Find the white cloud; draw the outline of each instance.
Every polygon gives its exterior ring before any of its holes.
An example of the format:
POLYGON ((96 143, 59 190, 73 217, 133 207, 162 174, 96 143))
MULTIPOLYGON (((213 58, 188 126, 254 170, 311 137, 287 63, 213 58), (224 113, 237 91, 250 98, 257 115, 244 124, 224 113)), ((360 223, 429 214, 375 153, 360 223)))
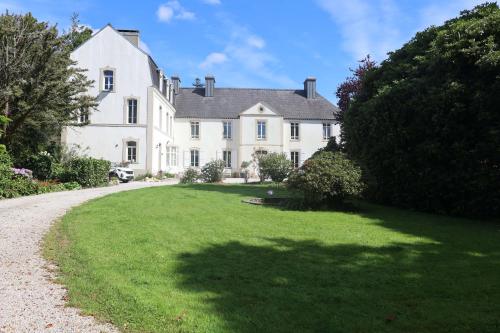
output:
POLYGON ((281 73, 281 64, 279 60, 265 49, 266 43, 264 39, 254 34, 246 27, 240 25, 225 16, 219 16, 221 23, 229 33, 228 37, 224 42, 224 46, 220 51, 211 53, 198 67, 204 69, 216 64, 218 65, 216 75, 222 79, 218 82, 226 82, 232 86, 241 86, 246 87, 254 85, 262 86, 264 81, 264 85, 268 85, 271 83, 284 87, 293 87, 298 85, 285 74, 281 73), (212 60, 221 60, 217 63, 212 60))
POLYGON ((227 61, 228 59, 225 53, 217 52, 213 52, 208 55, 205 59, 199 66, 202 69, 206 69, 210 68, 214 65, 221 64, 227 61))
POLYGON ((194 20, 196 17, 195 13, 187 10, 181 5, 179 1, 173 0, 159 6, 157 10, 157 17, 159 21, 164 22, 170 22, 174 19, 185 20, 194 20))
POLYGON ((415 6, 413 13, 405 14, 400 8, 396 0, 316 0, 319 6, 328 13, 339 28, 342 39, 341 47, 356 60, 360 60, 370 53, 374 59, 379 61, 385 59, 387 52, 400 48, 404 42, 409 41, 417 31, 420 31, 431 25, 438 25, 451 18, 458 16, 461 10, 470 9, 485 0, 457 0, 439 1, 439 3, 420 7, 415 6))
POLYGON ((219 0, 201 0, 205 3, 211 5, 220 5, 221 3, 221 1, 219 0))
POLYGON ((395 3, 391 0, 378 0, 374 1, 358 0, 318 0, 319 6, 327 12, 335 23, 339 26, 343 41, 342 46, 344 50, 349 52, 357 61, 370 53, 375 59, 384 59, 387 52, 401 45, 402 39, 398 26, 398 21, 404 16, 399 11, 395 3))
POLYGON ((253 35, 249 37, 248 36, 247 41, 248 45, 261 49, 265 47, 265 41, 261 38, 257 36, 253 35))
POLYGON ((170 21, 173 17, 174 12, 172 8, 166 5, 160 5, 157 11, 157 16, 160 21, 165 22, 170 22, 170 21))

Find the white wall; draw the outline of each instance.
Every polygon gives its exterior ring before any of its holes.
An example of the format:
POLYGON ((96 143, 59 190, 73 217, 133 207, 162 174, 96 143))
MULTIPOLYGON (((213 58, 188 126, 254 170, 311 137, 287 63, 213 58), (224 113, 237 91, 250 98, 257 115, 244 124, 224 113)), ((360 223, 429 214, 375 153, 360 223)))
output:
POLYGON ((283 142, 284 143, 283 150, 290 159, 290 151, 299 151, 300 160, 299 163, 301 164, 315 152, 326 145, 328 141, 323 139, 323 123, 331 123, 331 134, 339 139, 340 127, 332 122, 331 121, 311 120, 292 120, 288 119, 284 121, 283 142), (291 140, 291 122, 295 123, 299 123, 299 140, 291 140))
POLYGON ((179 166, 186 168, 190 166, 190 149, 198 149, 200 152, 200 167, 210 161, 217 159, 222 159, 222 154, 223 150, 231 150, 232 163, 232 169, 237 170, 238 152, 239 142, 238 138, 239 128, 239 119, 195 119, 181 118, 175 120, 175 145, 179 147, 179 166), (200 139, 195 139, 191 138, 191 121, 200 121, 200 139), (232 122, 232 139, 223 139, 223 121, 228 121, 232 122))
POLYGON ((118 126, 114 127, 104 126, 85 126, 83 127, 68 127, 63 130, 63 141, 69 148, 78 147, 80 152, 84 155, 96 158, 102 158, 110 161, 113 163, 120 163, 126 160, 126 141, 137 141, 137 163, 130 165, 138 173, 144 173, 146 169, 147 140, 146 127, 140 127, 118 126))
MULTIPOLYGON (((239 171, 242 161, 250 161, 255 150, 265 150, 269 152, 285 152, 290 158, 290 151, 300 151, 300 163, 328 142, 322 138, 322 121, 312 121, 300 120, 300 137, 298 141, 290 141, 290 120, 284 119, 265 104, 259 103, 242 112, 238 119, 174 119, 170 122, 170 118, 175 116, 175 109, 154 85, 159 81, 156 68, 148 56, 130 43, 111 27, 107 26, 71 54, 72 58, 78 62, 77 67, 88 69, 87 77, 95 82, 88 94, 97 96, 99 103, 98 110, 90 114, 90 125, 83 127, 71 127, 63 130, 62 139, 69 146, 79 145, 87 155, 119 163, 125 160, 125 141, 134 140, 138 142, 138 161, 130 165, 137 173, 165 171, 176 173, 181 172, 190 165, 190 149, 200 150, 200 166, 214 159, 222 159, 222 150, 232 150, 232 171, 239 171), (127 99, 132 97, 138 99, 138 124, 126 124, 127 99), (115 73, 115 91, 103 93, 101 73, 102 69, 113 69, 115 73), (177 166, 169 166, 166 162, 166 151, 169 146, 177 147, 177 166), (266 120, 266 140, 257 139, 257 120, 266 120), (190 121, 200 121, 200 139, 191 139, 190 121), (223 121, 232 121, 232 139, 223 139, 223 121)), ((339 127, 336 125, 332 125, 332 135, 339 135, 339 127)))
POLYGON ((90 95, 96 96, 99 103, 97 110, 93 111, 89 118, 90 124, 84 127, 67 128, 63 133, 62 141, 71 147, 77 145, 88 148, 86 153, 90 156, 107 159, 114 163, 119 163, 126 160, 124 153, 126 146, 126 141, 133 140, 138 141, 137 162, 129 165, 138 173, 151 172, 155 173, 165 168, 164 162, 155 148, 157 143, 161 143, 164 148, 168 141, 173 142, 173 133, 167 133, 167 125, 160 126, 158 117, 153 111, 162 106, 164 122, 168 116, 175 116, 175 110, 154 85, 158 80, 158 73, 147 55, 129 42, 110 26, 106 26, 88 41, 74 51, 71 56, 76 62, 78 67, 87 69, 86 76, 94 82, 94 86, 88 90, 90 95), (138 102, 138 111, 137 124, 127 124, 127 98, 135 98, 138 102), (114 78, 114 91, 110 92, 102 91, 103 85, 102 70, 111 69, 115 71, 114 78))
POLYGON ((149 118, 150 122, 148 128, 153 129, 148 132, 148 140, 151 154, 150 152, 148 159, 149 172, 155 174, 161 171, 169 171, 166 162, 166 147, 173 144, 175 121, 170 122, 170 117, 175 117, 175 109, 159 91, 153 87, 148 87, 148 94, 149 118))

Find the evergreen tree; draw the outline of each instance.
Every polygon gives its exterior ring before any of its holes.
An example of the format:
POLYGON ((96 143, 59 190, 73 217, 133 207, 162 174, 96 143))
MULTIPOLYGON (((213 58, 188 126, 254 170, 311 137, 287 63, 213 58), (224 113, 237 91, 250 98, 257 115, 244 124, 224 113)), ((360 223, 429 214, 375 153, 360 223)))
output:
POLYGON ((468 11, 438 27, 433 26, 419 33, 399 50, 389 54, 389 58, 364 76, 360 89, 344 114, 342 126, 346 151, 361 164, 370 177, 369 190, 371 197, 382 202, 429 211, 476 216, 500 216, 500 9, 495 3, 487 3, 468 11))
MULTIPOLYGON (((52 144, 58 144, 61 128, 73 122, 81 110, 91 110, 97 106, 95 98, 88 95, 87 90, 94 83, 87 79, 84 73, 70 57, 71 50, 86 37, 76 37, 79 30, 72 29, 69 33, 59 35, 56 27, 44 22, 39 22, 29 13, 25 15, 18 15, 7 12, 0 16, 0 109, 10 121, 3 124, 3 135, 0 139, 0 143, 5 143, 16 161, 22 160, 28 156, 52 144)), ((89 36, 84 28, 83 36, 89 36)))

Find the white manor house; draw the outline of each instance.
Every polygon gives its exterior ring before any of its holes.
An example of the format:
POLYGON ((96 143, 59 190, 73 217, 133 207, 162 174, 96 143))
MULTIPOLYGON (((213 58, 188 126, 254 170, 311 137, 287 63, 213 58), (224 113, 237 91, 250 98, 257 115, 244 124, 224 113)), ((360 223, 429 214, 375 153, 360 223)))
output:
POLYGON ((251 161, 255 152, 281 152, 289 156, 294 165, 298 166, 318 149, 325 146, 330 136, 338 135, 339 128, 334 119, 335 106, 316 92, 316 78, 306 78, 303 89, 267 89, 217 88, 214 76, 205 76, 205 86, 201 88, 193 87, 183 88, 179 77, 175 75, 169 77, 158 67, 150 56, 139 48, 139 32, 135 30, 116 30, 108 24, 72 53, 78 67, 88 69, 87 77, 96 82, 88 93, 98 98, 98 108, 89 115, 82 114, 77 121, 89 124, 82 126, 71 126, 63 129, 62 142, 69 147, 80 147, 90 156, 109 160, 116 164, 130 162, 129 167, 135 170, 136 174, 166 172, 177 174, 190 167, 200 168, 208 161, 219 159, 225 160, 227 173, 238 172, 243 161, 251 161))

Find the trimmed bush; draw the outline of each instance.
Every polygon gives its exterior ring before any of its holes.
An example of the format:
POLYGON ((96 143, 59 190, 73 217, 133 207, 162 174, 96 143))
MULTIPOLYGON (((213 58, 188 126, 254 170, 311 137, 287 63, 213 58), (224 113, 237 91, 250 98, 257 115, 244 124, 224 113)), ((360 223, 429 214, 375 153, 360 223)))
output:
POLYGON ((200 174, 199 174, 198 170, 197 170, 193 168, 188 168, 184 173, 181 178, 180 181, 181 184, 186 184, 193 183, 200 178, 200 174))
POLYGON ((111 165, 109 161, 87 157, 77 157, 67 161, 64 165, 64 170, 60 176, 60 180, 63 182, 76 182, 83 187, 92 187, 105 186, 108 184, 109 176, 109 172, 111 165))
POLYGON ((209 183, 213 183, 222 181, 225 164, 223 160, 215 160, 207 163, 203 166, 201 172, 201 176, 204 181, 209 183))
POLYGON ((261 154, 257 155, 257 160, 258 164, 259 176, 262 183, 266 179, 271 178, 272 181, 280 183, 287 178, 292 168, 291 162, 284 153, 271 153, 267 154, 261 154))
POLYGON ((363 187, 361 180, 361 169, 354 162, 350 160, 342 153, 322 152, 315 157, 304 162, 303 166, 290 174, 288 181, 289 187, 302 192, 305 201, 311 206, 318 206, 324 204, 336 204, 341 203, 349 196, 357 195, 362 191, 363 187))
POLYGON ((53 169, 55 165, 54 158, 47 152, 44 151, 39 153, 28 158, 27 163, 27 167, 33 171, 33 176, 37 179, 42 180, 46 180, 52 178, 53 174, 53 169))

